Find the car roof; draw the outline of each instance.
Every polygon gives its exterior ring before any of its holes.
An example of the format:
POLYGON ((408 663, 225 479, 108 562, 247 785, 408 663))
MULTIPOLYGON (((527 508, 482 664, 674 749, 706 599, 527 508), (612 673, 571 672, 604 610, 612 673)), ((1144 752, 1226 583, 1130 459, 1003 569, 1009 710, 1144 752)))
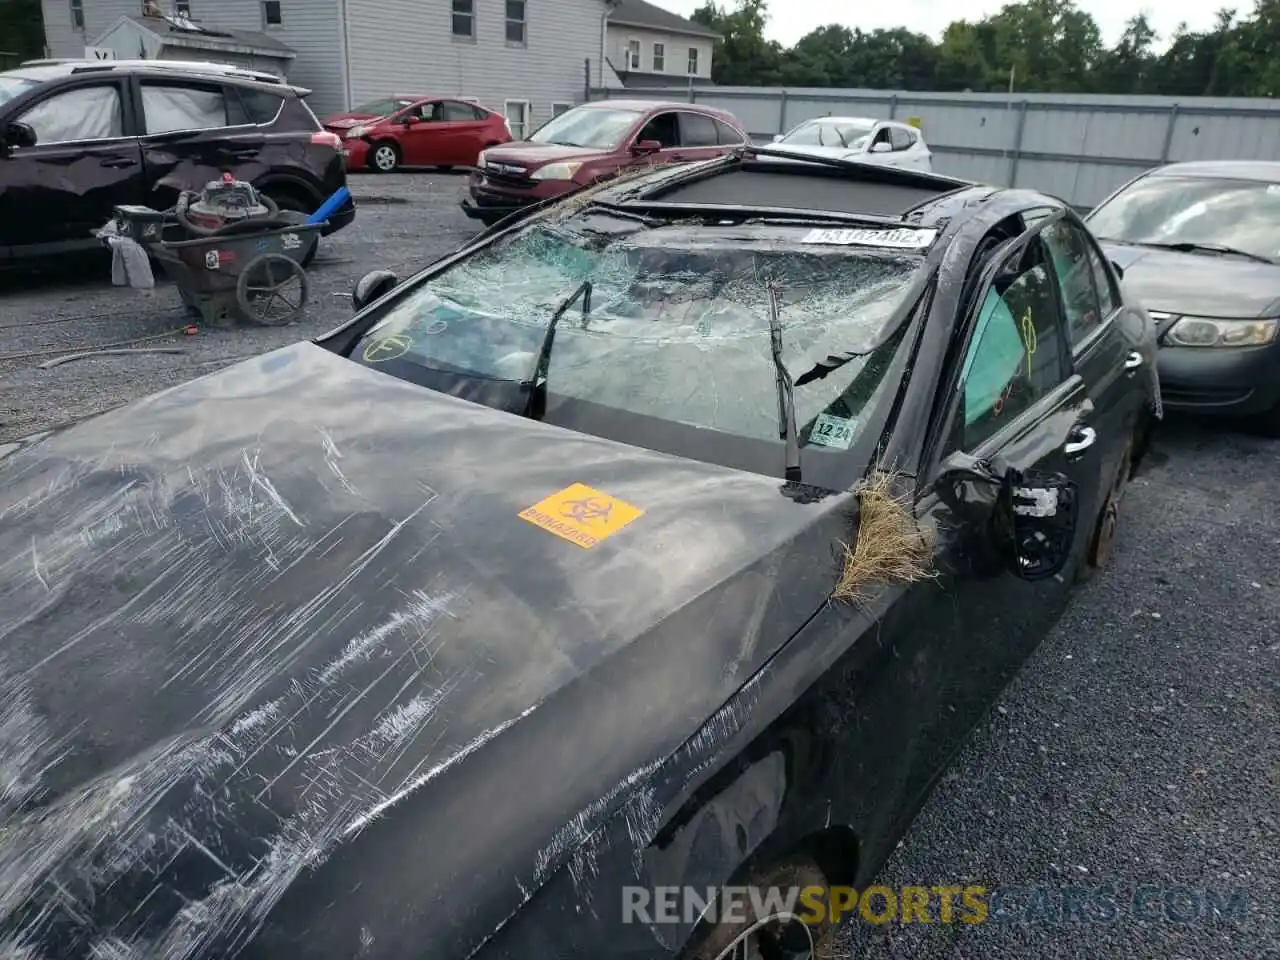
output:
POLYGON ((667 101, 636 99, 609 99, 611 100, 590 101, 578 106, 585 107, 605 107, 650 112, 669 110, 678 110, 696 112, 718 117, 728 117, 737 120, 728 111, 700 104, 683 101, 667 101))
POLYGON ((874 124, 882 122, 888 123, 893 121, 883 121, 876 118, 857 116, 819 116, 801 122, 805 124, 823 122, 869 124, 874 124))
POLYGON ((63 60, 30 61, 16 69, 0 75, 40 81, 46 81, 79 74, 117 72, 139 72, 163 75, 185 74, 192 76, 217 76, 229 79, 267 83, 297 89, 274 74, 229 64, 206 61, 159 60, 154 59, 132 60, 67 59, 63 60))
POLYGON ((1178 176, 1250 180, 1261 182, 1280 183, 1280 161, 1252 160, 1242 160, 1224 161, 1196 161, 1170 164, 1150 172, 1150 176, 1178 176))

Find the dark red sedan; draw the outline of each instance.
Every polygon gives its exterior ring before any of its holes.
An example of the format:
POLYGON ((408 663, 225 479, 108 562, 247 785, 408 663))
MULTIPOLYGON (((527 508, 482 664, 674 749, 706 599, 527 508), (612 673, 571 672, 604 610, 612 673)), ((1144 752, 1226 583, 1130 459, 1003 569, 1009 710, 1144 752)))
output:
POLYGON ((574 191, 644 164, 675 163, 711 159, 750 141, 740 121, 727 111, 687 103, 620 100, 605 100, 581 105, 547 122, 525 141, 509 142, 481 153, 461 205, 467 215, 488 225, 523 207, 574 191))
POLYGON ((348 170, 368 169, 383 173, 392 172, 402 165, 433 166, 448 170, 456 166, 474 166, 482 149, 512 140, 510 131, 503 115, 474 103, 448 98, 388 98, 346 113, 326 118, 323 125, 343 138, 343 150, 348 170), (362 117, 357 114, 367 108, 387 110, 383 114, 362 117))

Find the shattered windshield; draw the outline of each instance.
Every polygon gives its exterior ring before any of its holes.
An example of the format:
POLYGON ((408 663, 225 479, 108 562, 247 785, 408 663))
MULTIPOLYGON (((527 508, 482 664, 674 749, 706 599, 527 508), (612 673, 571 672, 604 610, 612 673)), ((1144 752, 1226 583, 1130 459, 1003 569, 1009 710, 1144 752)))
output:
POLYGON ((1227 247, 1270 260, 1280 257, 1280 184, 1245 180, 1154 176, 1137 181, 1094 210, 1086 220, 1090 229, 1099 239, 1141 244, 1173 245, 1188 244, 1227 247))
POLYGON ((887 323, 903 302, 925 259, 918 252, 835 245, 816 238, 833 232, 796 227, 636 228, 621 234, 574 233, 566 225, 545 222, 501 240, 402 296, 356 345, 352 358, 412 380, 415 368, 519 385, 531 379, 548 323, 558 306, 587 280, 591 282, 589 302, 576 301, 558 323, 546 373, 547 393, 628 413, 779 444, 779 403, 770 343, 770 280, 778 290, 784 362, 795 381, 796 420, 802 445, 848 450, 859 434, 861 419, 882 383, 895 343, 884 344, 887 323), (831 363, 851 351, 861 356, 831 363))
POLYGON ((584 106, 572 109, 546 123, 529 137, 530 142, 609 150, 617 149, 625 135, 642 115, 640 111, 612 108, 584 106))
POLYGON ((864 145, 873 128, 874 124, 840 121, 821 120, 813 121, 798 128, 784 138, 779 142, 786 145, 837 147, 854 150, 859 149, 864 145))

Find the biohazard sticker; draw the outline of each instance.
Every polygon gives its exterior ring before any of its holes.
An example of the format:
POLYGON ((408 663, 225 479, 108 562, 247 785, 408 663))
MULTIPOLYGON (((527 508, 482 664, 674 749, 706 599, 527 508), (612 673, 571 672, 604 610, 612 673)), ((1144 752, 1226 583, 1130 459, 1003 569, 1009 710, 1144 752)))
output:
POLYGON ((605 538, 618 532, 644 514, 644 510, 581 483, 576 483, 547 497, 538 503, 522 511, 518 516, 541 529, 585 549, 593 547, 605 538))
POLYGON ((849 449, 853 441, 856 424, 855 420, 835 416, 823 413, 816 418, 809 436, 809 442, 837 449, 845 450, 849 449))
POLYGON ((867 229, 815 229, 808 232, 799 242, 807 244, 838 245, 852 245, 900 249, 927 249, 937 237, 937 229, 896 228, 887 230, 867 229))

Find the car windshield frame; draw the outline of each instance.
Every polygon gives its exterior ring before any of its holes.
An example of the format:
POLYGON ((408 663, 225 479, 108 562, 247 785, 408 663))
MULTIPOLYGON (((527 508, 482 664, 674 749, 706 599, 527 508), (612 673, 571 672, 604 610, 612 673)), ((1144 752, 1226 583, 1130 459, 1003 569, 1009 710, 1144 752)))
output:
POLYGON ((812 119, 793 129, 780 140, 779 145, 812 146, 850 150, 858 150, 875 128, 875 123, 840 121, 825 117, 812 119), (819 137, 825 142, 815 143, 794 140, 797 136, 811 130, 821 130, 824 126, 840 128, 834 143, 827 143, 819 131, 819 137), (856 131, 855 136, 850 140, 846 134, 851 131, 856 131), (845 136, 848 145, 840 142, 840 136, 845 136))
POLYGON ((1206 254, 1215 254, 1214 247, 1231 248, 1249 257, 1275 262, 1280 258, 1280 240, 1274 233, 1275 215, 1280 213, 1280 182, 1225 176, 1187 175, 1172 173, 1143 177, 1127 185, 1091 211, 1084 220, 1089 229, 1100 241, 1140 246, 1186 248, 1207 244, 1206 254))
POLYGON ((0 75, 0 106, 12 101, 38 87, 41 81, 25 77, 0 75))
POLYGON ((528 142, 549 145, 555 145, 594 149, 602 151, 615 151, 622 146, 630 132, 646 114, 643 110, 620 107, 581 105, 549 120, 528 136, 528 142), (597 117, 609 117, 620 121, 626 119, 625 125, 601 127, 598 119, 596 128, 590 129, 585 126, 584 119, 593 113, 597 117), (593 134, 602 133, 606 129, 612 132, 607 136, 594 137, 593 134))
MULTIPOLYGON (((557 339, 546 369, 544 420, 565 428, 695 460, 780 477, 785 445, 779 434, 776 371, 770 352, 769 308, 764 284, 750 301, 721 296, 701 301, 693 294, 667 318, 664 302, 656 317, 639 311, 616 338, 608 329, 597 355, 570 342, 588 327, 607 327, 619 319, 609 314, 609 270, 596 264, 538 289, 537 301, 508 316, 513 304, 493 304, 465 265, 508 240, 502 251, 548 226, 529 224, 409 281, 365 315, 339 352, 355 362, 428 389, 515 414, 526 409, 538 346, 558 303, 590 272, 598 277, 591 307, 576 302, 557 326, 557 339), (504 356, 488 366, 462 363, 438 338, 458 319, 477 328, 461 334, 504 356), (714 358, 696 349, 688 320, 697 304, 732 320, 711 329, 714 340, 742 342, 718 347, 714 358), (401 339, 417 344, 431 339, 430 352, 370 357, 369 348, 401 339), (638 320, 665 323, 658 336, 630 336, 638 320), (708 422, 707 409, 719 414, 721 402, 734 413, 723 421, 708 422), (522 328, 518 338, 495 332, 499 321, 522 328), (626 370, 615 393, 610 371, 626 370), (682 336, 669 335, 667 325, 684 323, 682 336), (724 365, 721 377, 706 375, 724 365), (452 295, 474 297, 469 304, 452 295)), ((783 359, 796 382, 804 482, 835 488, 858 475, 878 412, 902 388, 886 373, 897 366, 905 344, 906 321, 918 308, 936 261, 926 250, 830 244, 814 241, 779 244, 780 228, 812 237, 812 226, 646 227, 601 213, 580 237, 592 236, 605 220, 616 230, 639 230, 636 244, 622 243, 638 259, 700 255, 706 263, 726 261, 726 249, 756 268, 769 255, 783 268, 809 257, 782 286, 796 290, 820 276, 834 297, 818 330, 807 293, 793 296, 784 304, 783 359), (815 435, 832 427, 845 433, 839 444, 815 435), (847 289, 828 278, 831 268, 846 270, 847 289)), ((489 269, 516 284, 526 282, 501 251, 489 269)), ((705 277, 696 269, 678 271, 684 283, 700 283, 705 277)), ((652 275, 635 278, 652 286, 652 275)))

